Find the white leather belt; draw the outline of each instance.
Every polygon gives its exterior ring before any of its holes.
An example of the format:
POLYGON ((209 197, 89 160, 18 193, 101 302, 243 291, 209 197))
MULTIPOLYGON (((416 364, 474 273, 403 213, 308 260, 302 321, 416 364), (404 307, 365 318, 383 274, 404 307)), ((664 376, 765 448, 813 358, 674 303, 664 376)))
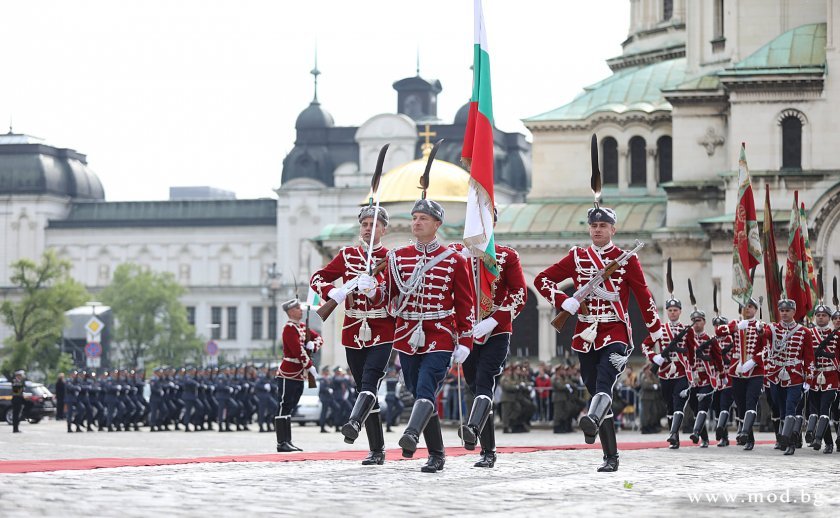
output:
POLYGON ((445 318, 454 314, 454 308, 449 310, 445 310, 428 312, 418 312, 406 311, 398 313, 397 316, 405 320, 423 321, 430 320, 439 320, 445 318))
POLYGON ((362 310, 349 309, 345 311, 345 315, 350 318, 357 319, 368 319, 385 318, 389 316, 385 308, 380 308, 378 309, 370 310, 366 311, 362 310))
POLYGON ((816 367, 816 370, 823 372, 835 371, 838 369, 834 366, 829 366, 827 367, 816 367))
POLYGON ((292 363, 296 363, 300 364, 301 362, 299 359, 291 357, 285 357, 281 360, 284 361, 286 361, 292 363))
POLYGON ((578 313, 578 320, 582 322, 588 323, 601 322, 616 322, 620 320, 616 313, 596 314, 583 315, 578 313))

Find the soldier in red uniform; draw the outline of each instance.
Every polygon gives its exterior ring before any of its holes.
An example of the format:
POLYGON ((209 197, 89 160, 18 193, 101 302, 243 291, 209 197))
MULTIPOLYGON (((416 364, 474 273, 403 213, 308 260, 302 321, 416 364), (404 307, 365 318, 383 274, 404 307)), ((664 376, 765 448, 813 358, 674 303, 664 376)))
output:
POLYGON ((377 304, 384 298, 388 300, 390 311, 395 317, 394 348, 398 351, 406 388, 414 395, 415 401, 406 429, 399 442, 404 457, 413 458, 421 433, 425 440, 429 455, 428 462, 420 469, 425 473, 434 473, 443 469, 445 462, 445 453, 439 417, 434 404, 452 360, 462 364, 472 349, 472 318, 474 295, 473 285, 467 264, 463 257, 437 240, 436 233, 444 220, 444 209, 439 203, 426 199, 424 190, 423 198, 416 202, 412 210, 412 234, 417 242, 388 252, 385 280, 381 285, 365 273, 359 277, 358 288, 377 304))
MULTIPOLYGON (((463 365, 464 378, 475 397, 468 421, 459 431, 466 449, 474 451, 477 441, 481 444, 481 459, 473 466, 492 468, 496 461, 493 403, 493 396, 497 379, 504 367, 508 354, 513 321, 524 307, 527 297, 527 290, 518 254, 514 249, 496 243, 495 247, 499 275, 493 285, 493 304, 490 312, 482 317, 473 330, 474 343, 472 351, 463 365)), ((451 245, 466 258, 472 268, 477 268, 478 259, 474 258, 468 249, 461 244, 451 245)), ((494 223, 496 215, 494 210, 494 223)))
MULTIPOLYGON (((717 408, 718 420, 716 426, 716 438, 718 447, 724 447, 729 446, 728 425, 731 409, 734 399, 732 384, 732 379, 728 374, 732 363, 733 351, 734 346, 732 336, 728 334, 723 336, 716 336, 716 341, 720 349, 723 368, 720 373, 721 383, 717 390, 717 408)), ((728 324, 728 318, 719 315, 714 317, 712 323, 714 329, 728 324)))
MULTIPOLYGON (((633 346, 628 309, 631 291, 640 306, 649 333, 654 341, 662 340, 661 322, 638 259, 635 255, 630 255, 621 267, 617 270, 595 291, 585 298, 589 314, 579 314, 571 347, 578 353, 582 379, 592 397, 588 414, 580 419, 580 425, 587 443, 594 443, 595 437, 600 435, 604 461, 597 471, 610 472, 618 470, 619 462, 614 422, 611 410, 613 388, 617 378, 623 370, 633 346)), ((565 257, 538 275, 534 282, 536 288, 554 307, 576 315, 582 301, 564 293, 558 285, 567 279, 572 279, 576 288, 586 284, 612 261, 621 257, 625 253, 612 243, 615 232, 616 215, 614 210, 597 205, 588 212, 589 233, 593 244, 585 248, 574 247, 565 257)))
POLYGON ((310 375, 317 378, 317 370, 312 362, 310 355, 318 351, 323 344, 323 340, 318 333, 311 329, 302 321, 303 313, 300 302, 297 298, 281 304, 288 317, 288 321, 284 325, 281 337, 283 350, 283 358, 276 374, 279 382, 279 415, 275 417, 275 429, 277 440, 277 452, 302 451, 291 443, 291 415, 298 404, 304 388, 304 380, 310 375))
POLYGON ((667 414, 671 424, 668 439, 670 449, 678 449, 680 445, 679 433, 684 417, 684 409, 688 399, 689 385, 686 369, 688 362, 687 349, 689 344, 695 339, 692 327, 686 326, 679 321, 682 309, 682 302, 671 295, 665 304, 668 321, 664 326, 664 336, 661 343, 649 337, 643 341, 642 350, 646 357, 658 366, 658 373, 660 380, 661 393, 667 405, 667 414))
POLYGON ((805 439, 806 443, 811 445, 815 450, 819 450, 824 439, 825 445, 824 453, 833 453, 834 446, 829 424, 832 404, 840 387, 840 376, 837 371, 840 367, 840 329, 833 329, 830 321, 831 309, 826 305, 821 303, 814 308, 815 326, 810 330, 813 334, 814 361, 815 365, 812 378, 808 382, 811 387, 808 398, 809 416, 805 439))
POLYGON ((794 434, 802 432, 796 429, 796 409, 800 402, 804 391, 808 391, 810 387, 808 382, 812 377, 814 359, 813 352, 813 335, 809 329, 793 320, 797 304, 792 299, 781 299, 778 304, 781 321, 767 325, 771 344, 768 354, 778 369, 770 388, 773 392, 773 401, 779 406, 779 415, 784 417, 780 440, 785 455, 793 455, 795 450, 794 434))
MULTIPOLYGON (((320 294, 323 299, 332 299, 339 303, 345 302, 345 316, 342 329, 342 343, 345 349, 348 364, 359 393, 348 421, 341 429, 345 442, 352 444, 357 439, 363 425, 367 433, 370 451, 362 465, 382 465, 385 459, 384 440, 377 393, 381 381, 384 377, 391 354, 394 330, 394 320, 387 312, 384 302, 376 305, 368 298, 347 288, 347 283, 368 271, 368 245, 373 242, 372 263, 377 263, 385 258, 387 250, 380 242, 387 228, 389 217, 385 209, 366 205, 359 214, 361 246, 343 247, 335 258, 325 267, 314 274, 310 281, 311 288, 320 294), (340 278, 345 286, 337 287, 332 283, 340 278), (374 212, 378 220, 374 224, 374 212)), ((384 280, 384 273, 377 276, 377 280, 384 280)))
POLYGON ((745 450, 753 450, 754 443, 753 425, 756 419, 758 402, 762 390, 765 370, 763 357, 768 333, 763 323, 754 319, 759 304, 751 298, 742 309, 742 319, 716 327, 716 335, 720 338, 731 335, 733 341, 732 358, 729 370, 729 377, 732 378, 733 391, 741 424, 736 440, 739 445, 743 445, 745 450))
POLYGON ((690 438, 694 444, 700 443, 702 448, 708 448, 708 434, 706 426, 706 422, 713 398, 713 392, 725 386, 726 380, 720 347, 716 339, 710 336, 705 332, 706 316, 704 312, 695 308, 690 317, 692 321, 693 337, 687 344, 688 370, 686 371, 692 388, 692 394, 689 401, 696 416, 692 434, 690 438))

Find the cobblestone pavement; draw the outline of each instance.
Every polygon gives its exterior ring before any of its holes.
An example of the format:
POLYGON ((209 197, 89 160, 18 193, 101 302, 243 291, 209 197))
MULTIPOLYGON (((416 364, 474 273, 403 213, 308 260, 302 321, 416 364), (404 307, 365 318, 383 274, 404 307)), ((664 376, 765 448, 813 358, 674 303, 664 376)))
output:
MULTIPOLYGON (((557 451, 500 455, 496 469, 486 470, 471 467, 477 456, 448 457, 444 472, 432 475, 418 472, 424 460, 388 461, 384 466, 364 467, 353 461, 268 462, 184 465, 0 475, 0 516, 65 516, 78 513, 130 516, 221 516, 231 513, 289 515, 339 513, 343 516, 425 516, 435 514, 470 516, 519 513, 537 514, 568 512, 574 515, 595 513, 663 516, 708 514, 743 517, 746 511, 776 514, 795 512, 799 515, 834 514, 840 501, 836 483, 840 474, 840 456, 799 449, 794 457, 784 457, 770 446, 759 446, 751 453, 736 447, 700 449, 688 444, 678 450, 650 449, 621 452, 621 471, 613 474, 596 473, 601 453, 593 450, 557 451)), ((66 434, 59 423, 48 422, 23 428, 25 433, 13 437, 7 428, 0 426, 0 458, 9 459, 100 457, 186 457, 271 452, 274 443, 270 434, 248 433, 100 433, 66 434)), ((349 448, 337 434, 321 434, 313 427, 295 427, 295 442, 311 451, 365 449, 364 440, 349 448)), ((499 446, 572 444, 581 442, 579 434, 555 435, 543 430, 527 434, 499 435, 499 446)), ((653 441, 664 445, 664 436, 644 436, 626 432, 619 435, 619 442, 653 441)), ((445 433, 446 444, 458 444, 452 429, 445 433)), ((388 447, 393 447, 399 434, 387 434, 388 447)))

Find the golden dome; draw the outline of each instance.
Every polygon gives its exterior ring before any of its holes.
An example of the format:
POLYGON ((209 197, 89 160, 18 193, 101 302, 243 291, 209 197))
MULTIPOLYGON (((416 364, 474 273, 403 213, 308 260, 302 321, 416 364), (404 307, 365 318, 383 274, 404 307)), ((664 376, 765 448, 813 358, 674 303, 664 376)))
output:
MULTIPOLYGON (((427 163, 427 158, 425 157, 398 166, 384 173, 381 179, 379 189, 381 203, 406 202, 413 202, 421 197, 421 191, 419 187, 420 179, 427 163)), ((427 194, 427 198, 440 202, 466 202, 469 186, 470 175, 462 168, 452 163, 441 160, 435 158, 430 173, 430 184, 427 194)), ((368 203, 366 198, 362 203, 368 203)))

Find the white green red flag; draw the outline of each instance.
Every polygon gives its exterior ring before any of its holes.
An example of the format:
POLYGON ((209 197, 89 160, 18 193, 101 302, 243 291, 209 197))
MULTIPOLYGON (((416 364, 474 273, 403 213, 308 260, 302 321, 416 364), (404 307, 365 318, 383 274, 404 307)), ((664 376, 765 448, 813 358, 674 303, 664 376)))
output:
POLYGON ((808 226, 804 202, 800 202, 800 222, 804 245, 805 259, 803 266, 803 272, 809 288, 808 310, 807 313, 809 317, 813 317, 813 310, 818 303, 818 294, 816 274, 813 257, 810 250, 810 244, 808 226))
POLYGON ((745 144, 742 142, 739 159, 739 191, 735 214, 734 229, 732 298, 741 305, 746 305, 752 295, 753 285, 749 273, 752 268, 757 266, 761 259, 761 244, 758 229, 755 205, 745 151, 745 144))
POLYGON ((464 234, 464 244, 470 249, 474 256, 481 259, 476 290, 482 316, 490 312, 493 302, 492 289, 493 283, 499 274, 496 260, 494 232, 494 150, 493 129, 494 123, 492 107, 489 55, 481 0, 474 0, 474 54, 472 94, 462 153, 462 160, 469 170, 471 178, 466 210, 464 234))
POLYGON ((306 303, 308 306, 316 308, 322 305, 323 301, 318 293, 314 290, 311 287, 308 292, 307 297, 306 303))
POLYGON ((796 302, 795 320, 801 320, 806 316, 809 310, 809 304, 811 299, 807 273, 805 243, 802 231, 802 216, 798 201, 798 191, 794 191, 794 200, 789 223, 789 230, 788 249, 785 274, 785 295, 796 302))

